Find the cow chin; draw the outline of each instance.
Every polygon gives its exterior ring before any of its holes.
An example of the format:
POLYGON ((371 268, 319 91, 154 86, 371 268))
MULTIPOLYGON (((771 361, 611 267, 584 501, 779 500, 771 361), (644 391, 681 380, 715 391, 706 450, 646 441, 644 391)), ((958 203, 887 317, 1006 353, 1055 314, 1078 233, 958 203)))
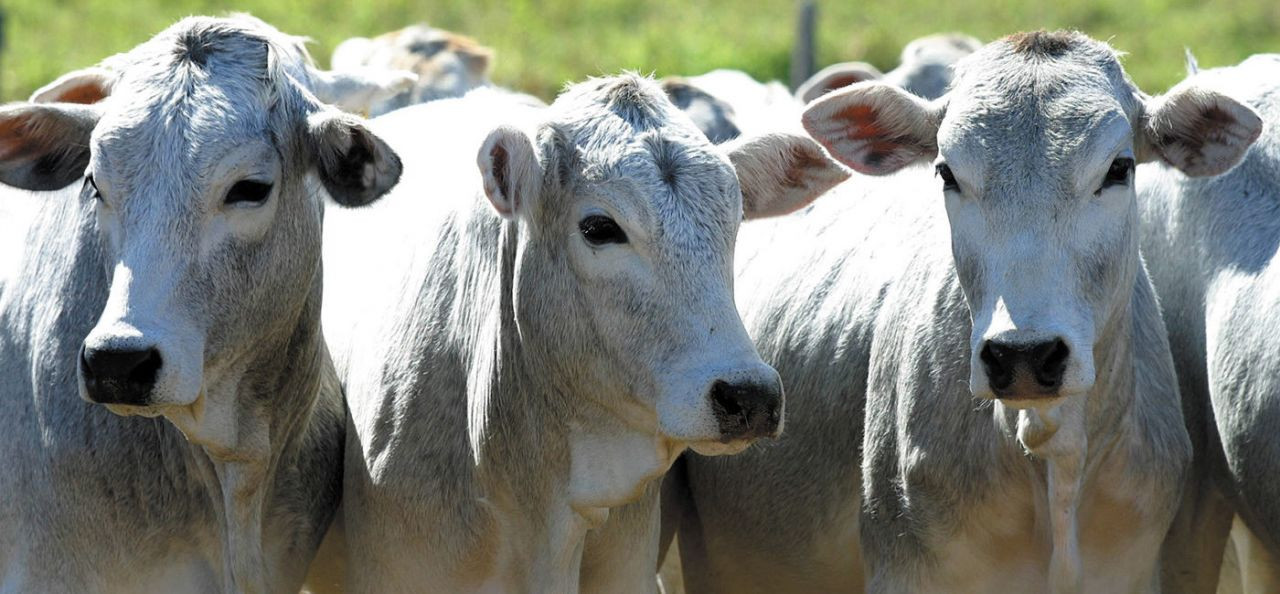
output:
POLYGON ((690 449, 696 453, 705 456, 710 456, 733 455, 741 452, 750 446, 755 440, 741 439, 727 442, 709 441, 692 442, 688 444, 690 449))

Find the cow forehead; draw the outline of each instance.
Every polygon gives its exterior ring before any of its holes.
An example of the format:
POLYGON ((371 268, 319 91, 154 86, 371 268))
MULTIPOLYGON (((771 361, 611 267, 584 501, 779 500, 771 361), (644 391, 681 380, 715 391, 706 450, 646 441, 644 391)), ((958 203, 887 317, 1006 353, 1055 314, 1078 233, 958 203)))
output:
POLYGON ((727 226, 736 224, 741 215, 741 202, 732 166, 672 104, 656 82, 633 74, 589 81, 570 88, 551 107, 553 126, 564 143, 557 151, 571 153, 564 173, 578 179, 565 180, 568 187, 581 187, 586 194, 603 193, 610 199, 628 201, 627 207, 660 230, 686 229, 720 233, 727 226))
POLYGON ((1118 134, 1130 129, 1140 114, 1141 106, 1137 90, 1126 77, 1110 47, 1079 34, 1040 34, 1049 38, 1012 37, 993 43, 961 62, 940 129, 939 142, 943 153, 957 152, 971 159, 1018 162, 1030 168, 1073 164, 1097 151, 1112 150, 1118 134))
POLYGON ((171 173, 197 176, 231 148, 251 143, 272 142, 290 131, 291 123, 284 116, 299 99, 291 70, 303 77, 302 58, 293 48, 280 46, 252 30, 227 26, 220 20, 201 21, 160 36, 126 55, 117 57, 112 67, 123 71, 111 94, 102 104, 103 114, 93 134, 95 168, 105 168, 123 177, 156 170, 155 163, 162 162, 172 166, 171 173))

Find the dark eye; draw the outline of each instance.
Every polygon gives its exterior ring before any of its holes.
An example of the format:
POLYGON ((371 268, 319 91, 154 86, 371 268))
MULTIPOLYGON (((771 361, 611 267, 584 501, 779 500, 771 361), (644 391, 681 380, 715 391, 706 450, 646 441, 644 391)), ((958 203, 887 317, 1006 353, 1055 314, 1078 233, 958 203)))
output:
POLYGON ((226 196, 224 203, 229 205, 238 203, 259 204, 263 203, 269 196, 273 187, 272 184, 248 180, 242 180, 231 187, 226 196))
POLYGON ((627 243, 628 239, 625 233, 613 219, 602 215, 594 215, 584 218, 578 225, 580 231, 588 243, 595 246, 607 244, 618 244, 627 243))
POLYGON ((942 179, 944 191, 949 191, 958 190, 959 188, 958 184, 949 166, 944 163, 936 165, 935 174, 942 179))
POLYGON ((99 201, 104 200, 97 186, 93 176, 91 174, 85 177, 85 186, 88 191, 92 193, 93 199, 99 201))
POLYGON ((1134 159, 1126 157, 1122 157, 1114 160, 1109 168, 1101 186, 1098 191, 1117 185, 1127 185, 1130 181, 1135 165, 1134 159))

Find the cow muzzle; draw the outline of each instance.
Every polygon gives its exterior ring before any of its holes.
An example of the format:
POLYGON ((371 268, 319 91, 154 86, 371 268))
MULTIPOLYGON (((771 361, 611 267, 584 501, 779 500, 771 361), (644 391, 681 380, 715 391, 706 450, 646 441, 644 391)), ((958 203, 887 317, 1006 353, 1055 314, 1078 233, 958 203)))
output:
POLYGON ((138 406, 150 405, 151 396, 163 362, 160 352, 154 347, 133 348, 129 347, 91 347, 82 344, 79 359, 79 370, 85 398, 93 403, 138 406))
POLYGON ((723 442, 777 437, 781 430, 783 394, 782 386, 775 373, 774 377, 766 379, 749 379, 733 381, 718 379, 712 383, 707 395, 723 442))
POLYGON ((1066 342, 1059 337, 1046 340, 1021 342, 1010 340, 991 339, 984 342, 979 357, 991 390, 998 399, 1023 400, 1053 399, 1059 396, 1072 352, 1066 342))

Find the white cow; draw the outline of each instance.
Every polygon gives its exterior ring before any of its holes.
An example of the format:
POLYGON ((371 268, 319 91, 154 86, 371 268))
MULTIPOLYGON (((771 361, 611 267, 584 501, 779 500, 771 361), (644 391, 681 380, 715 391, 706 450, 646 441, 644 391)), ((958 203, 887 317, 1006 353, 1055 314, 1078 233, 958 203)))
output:
POLYGON ((339 501, 344 423, 340 390, 319 329, 322 194, 353 207, 371 202, 397 182, 401 165, 395 154, 357 120, 319 102, 333 80, 358 81, 359 77, 314 71, 300 42, 251 17, 185 19, 103 68, 64 77, 41 97, 54 103, 21 103, 0 108, 0 183, 48 192, 29 233, 19 275, 0 295, 0 460, 0 592, 297 592, 339 501), (55 101, 99 98, 91 105, 55 101))
MULTIPOLYGON (((1193 74, 1172 92, 1207 89, 1215 93, 1183 105, 1181 109, 1213 108, 1213 122, 1239 117, 1234 103, 1214 103, 1215 94, 1226 94, 1257 111, 1267 125, 1239 167, 1217 178, 1196 179, 1159 164, 1143 165, 1138 172, 1144 248, 1155 286, 1160 294, 1188 418, 1188 427, 1200 451, 1170 546, 1172 554, 1169 570, 1183 592, 1214 592, 1223 551, 1234 512, 1243 520, 1236 538, 1245 592, 1280 591, 1280 434, 1280 364, 1275 355, 1276 328, 1280 323, 1280 268, 1275 260, 1280 239, 1280 217, 1276 217, 1280 188, 1280 55, 1259 55, 1233 66, 1193 74)), ((1245 144, 1260 132, 1257 125, 1244 130, 1213 127, 1194 132, 1199 136, 1245 144)))
POLYGON ((845 62, 828 66, 811 77, 796 90, 796 97, 803 103, 807 103, 831 91, 860 82, 879 80, 898 86, 924 99, 935 99, 945 94, 952 80, 954 66, 959 60, 981 48, 983 43, 972 37, 956 33, 931 35, 913 40, 902 50, 899 66, 884 75, 873 66, 864 62, 845 62))
POLYGON ((348 39, 335 47, 330 64, 336 70, 352 70, 368 67, 410 71, 418 77, 415 85, 392 97, 387 97, 371 105, 370 114, 380 115, 405 106, 444 98, 459 97, 473 89, 490 85, 489 74, 494 52, 469 37, 421 24, 417 24, 371 38, 357 37, 348 39))
POLYGON ((953 92, 931 103, 885 83, 862 83, 821 97, 804 114, 805 127, 835 156, 861 173, 894 177, 851 179, 801 215, 743 227, 738 290, 744 318, 764 358, 778 369, 788 389, 788 429, 779 442, 726 459, 687 456, 692 509, 678 536, 689 592, 895 592, 1158 592, 1160 545, 1174 517, 1191 454, 1162 320, 1138 251, 1138 218, 1132 171, 1137 160, 1160 159, 1194 176, 1221 172, 1239 160, 1258 121, 1251 111, 1222 95, 1193 85, 1151 100, 1129 82, 1112 48, 1077 33, 1039 33, 1003 38, 959 62, 953 92))
POLYGON ((344 507, 348 591, 530 592, 651 592, 656 588, 657 483, 673 459, 688 447, 710 454, 732 453, 782 430, 782 393, 776 372, 759 359, 733 306, 732 249, 740 220, 794 211, 848 176, 806 136, 775 134, 715 148, 669 103, 656 82, 630 74, 574 84, 548 108, 531 108, 506 95, 485 91, 399 110, 374 121, 375 128, 413 164, 399 188, 371 210, 337 213, 327 221, 325 323, 350 407, 344 507))
POLYGON ((718 144, 734 139, 741 135, 752 136, 778 131, 800 131, 798 121, 803 105, 794 98, 786 87, 777 81, 759 82, 741 70, 719 69, 701 75, 686 77, 674 76, 663 79, 662 85, 668 96, 676 106, 690 116, 707 137, 718 144))

